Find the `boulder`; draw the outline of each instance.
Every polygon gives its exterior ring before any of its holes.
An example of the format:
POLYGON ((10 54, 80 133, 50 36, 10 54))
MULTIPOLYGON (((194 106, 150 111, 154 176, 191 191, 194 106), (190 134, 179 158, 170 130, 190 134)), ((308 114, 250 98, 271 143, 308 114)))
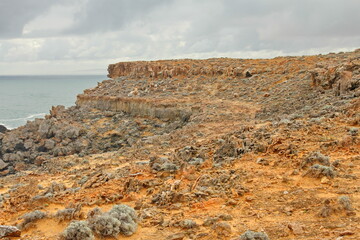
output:
POLYGON ((55 147, 56 143, 55 141, 51 139, 48 139, 46 140, 45 141, 44 147, 48 150, 51 150, 55 147))
POLYGON ((1 159, 0 160, 0 170, 6 169, 5 168, 9 165, 6 163, 1 159))
POLYGON ((77 139, 75 138, 79 137, 80 133, 80 129, 76 127, 72 126, 69 126, 66 130, 64 134, 65 136, 66 137, 70 139, 77 139))
POLYGON ((57 105, 59 106, 52 106, 52 109, 50 111, 50 116, 53 118, 61 119, 65 117, 66 117, 66 110, 65 106, 61 105, 57 105))
POLYGON ((4 133, 8 130, 5 126, 1 125, 0 126, 0 133, 4 133))
POLYGON ((39 126, 38 133, 39 133, 41 137, 47 137, 47 136, 49 133, 49 131, 52 125, 52 122, 49 120, 45 120, 41 122, 39 126))
POLYGON ((19 237, 21 236, 21 232, 17 227, 13 226, 0 225, 0 238, 11 237, 19 237))

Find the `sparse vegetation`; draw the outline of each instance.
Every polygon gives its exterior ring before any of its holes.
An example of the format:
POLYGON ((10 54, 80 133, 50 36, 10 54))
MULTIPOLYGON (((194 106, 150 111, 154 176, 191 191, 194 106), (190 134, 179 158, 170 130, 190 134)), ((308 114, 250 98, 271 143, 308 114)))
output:
POLYGON ((122 223, 119 220, 112 216, 107 213, 95 217, 89 220, 89 223, 90 227, 97 235, 107 237, 105 236, 110 236, 115 237, 122 232, 123 229, 121 227, 122 223))
POLYGON ((45 218, 47 215, 47 214, 41 211, 37 210, 32 212, 24 214, 20 219, 24 220, 23 221, 19 226, 20 229, 24 229, 28 228, 31 224, 37 221, 37 220, 45 218))
POLYGON ((316 163, 327 166, 330 166, 330 159, 329 157, 324 155, 318 151, 314 151, 316 152, 312 152, 307 155, 302 162, 300 168, 304 168, 305 167, 313 164, 316 163))
POLYGON ((55 215, 56 218, 61 222, 61 221, 70 220, 78 219, 82 217, 82 215, 81 211, 82 205, 81 204, 77 204, 75 207, 71 208, 67 208, 59 210, 57 212, 55 215))
POLYGON ((126 205, 116 205, 109 211, 109 215, 120 221, 121 224, 120 229, 121 233, 127 236, 132 235, 137 229, 137 218, 136 211, 132 208, 126 205))
POLYGON ((248 230, 248 231, 245 232, 245 233, 240 236, 238 240, 270 240, 270 239, 266 233, 260 232, 256 232, 248 230))
POLYGON ((75 221, 71 222, 61 235, 61 239, 64 240, 93 240, 94 238, 94 236, 91 229, 89 227, 87 222, 85 221, 75 221))
POLYGON ((111 236, 115 237, 120 234, 127 236, 131 235, 136 231, 137 227, 137 220, 136 211, 132 208, 126 205, 115 205, 109 212, 103 213, 99 208, 95 208, 88 213, 88 219, 90 228, 99 236, 111 236))
POLYGON ((348 211, 353 211, 352 203, 351 202, 349 197, 347 196, 341 196, 338 198, 338 202, 342 208, 343 209, 347 210, 348 211))
POLYGON ((320 178, 324 176, 331 178, 334 178, 336 175, 336 173, 332 167, 320 165, 318 164, 314 164, 316 165, 311 166, 308 170, 304 175, 304 176, 308 176, 316 178, 320 178))

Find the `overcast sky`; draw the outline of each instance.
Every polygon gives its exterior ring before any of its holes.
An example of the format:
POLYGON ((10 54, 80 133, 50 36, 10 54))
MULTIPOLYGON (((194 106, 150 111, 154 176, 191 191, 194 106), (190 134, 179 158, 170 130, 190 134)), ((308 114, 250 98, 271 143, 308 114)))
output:
POLYGON ((184 58, 233 57, 240 58, 267 58, 282 55, 301 55, 354 50, 360 47, 360 0, 181 0, 0 0, 0 75, 21 74, 106 74, 107 64, 120 61, 184 58))

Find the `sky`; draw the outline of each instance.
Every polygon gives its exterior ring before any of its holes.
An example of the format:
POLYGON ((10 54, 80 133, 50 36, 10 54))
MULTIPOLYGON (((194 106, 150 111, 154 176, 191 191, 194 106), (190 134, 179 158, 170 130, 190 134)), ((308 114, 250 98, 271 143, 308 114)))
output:
POLYGON ((123 61, 168 59, 225 57, 244 58, 270 58, 283 55, 304 55, 346 51, 351 51, 360 47, 360 0, 183 0, 0 0, 0 75, 13 75, 80 74, 105 74, 108 64, 123 61))

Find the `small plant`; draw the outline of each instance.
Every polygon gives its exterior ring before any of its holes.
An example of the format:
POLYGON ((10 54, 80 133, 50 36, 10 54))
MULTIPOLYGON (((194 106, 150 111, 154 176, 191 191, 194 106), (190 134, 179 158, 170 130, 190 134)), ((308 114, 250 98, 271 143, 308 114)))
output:
POLYGON ((338 203, 340 204, 341 208, 346 210, 348 211, 352 211, 354 210, 352 206, 352 204, 348 196, 340 196, 338 199, 338 203))
POLYGON ((94 236, 91 229, 89 227, 87 222, 85 221, 72 221, 64 231, 61 236, 61 239, 64 240, 93 240, 94 238, 94 236))
POLYGON ((117 235, 121 233, 121 227, 122 223, 117 219, 107 213, 102 215, 96 216, 88 221, 91 229, 97 234, 104 237, 108 236, 117 237, 117 235))
POLYGON ((45 213, 41 211, 37 210, 32 212, 24 214, 20 219, 23 219, 23 221, 19 226, 20 229, 24 229, 28 227, 29 227, 30 224, 40 219, 42 219, 46 217, 46 213, 45 213))
POLYGON ((248 230, 243 234, 242 234, 238 240, 270 240, 270 239, 266 233, 260 232, 256 232, 248 230))
POLYGON ((120 229, 121 233, 127 236, 131 235, 136 231, 137 227, 137 220, 136 211, 132 208, 126 205, 116 205, 109 211, 109 215, 115 218, 120 221, 121 224, 120 229))
POLYGON ((334 213, 334 209, 330 206, 331 201, 329 199, 326 199, 323 206, 320 210, 318 214, 318 216, 324 218, 328 217, 332 214, 334 213))
POLYGON ((103 213, 99 207, 95 207, 95 208, 89 211, 87 215, 87 219, 90 219, 103 214, 103 213))
POLYGON ((305 176, 309 176, 317 178, 320 178, 324 176, 331 178, 334 178, 336 175, 336 173, 332 167, 320 165, 318 164, 314 164, 316 165, 311 166, 308 171, 303 175, 305 176))
POLYGON ((81 210, 82 206, 81 204, 77 204, 74 208, 67 208, 60 210, 59 209, 55 215, 56 218, 61 222, 61 221, 70 220, 81 218, 82 216, 81 210))
POLYGON ((317 152, 312 152, 305 157, 305 158, 302 162, 300 166, 300 168, 303 168, 309 165, 316 163, 327 166, 330 166, 330 159, 329 157, 322 154, 320 152, 316 151, 317 152))
POLYGON ((103 237, 110 236, 116 237, 117 235, 122 234, 128 236, 132 235, 136 231, 137 227, 137 220, 136 211, 132 208, 126 205, 115 205, 110 211, 106 213, 102 213, 101 208, 95 208, 88 212, 88 218, 89 224, 92 230, 98 235, 103 237))

